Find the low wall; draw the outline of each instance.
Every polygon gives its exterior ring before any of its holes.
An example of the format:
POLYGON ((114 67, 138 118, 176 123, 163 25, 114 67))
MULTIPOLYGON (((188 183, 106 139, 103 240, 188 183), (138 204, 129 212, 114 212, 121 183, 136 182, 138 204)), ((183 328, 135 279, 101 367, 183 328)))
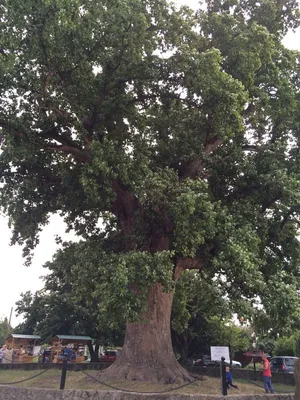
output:
POLYGON ((244 400, 294 400, 294 395, 280 395, 276 394, 270 395, 235 395, 223 397, 224 396, 207 395, 173 394, 151 394, 129 393, 114 391, 81 390, 64 390, 64 391, 45 389, 31 388, 21 388, 4 386, 0 386, 0 400, 65 400, 82 400, 86 399, 101 400, 172 400, 225 400, 235 400, 239 399, 244 400))

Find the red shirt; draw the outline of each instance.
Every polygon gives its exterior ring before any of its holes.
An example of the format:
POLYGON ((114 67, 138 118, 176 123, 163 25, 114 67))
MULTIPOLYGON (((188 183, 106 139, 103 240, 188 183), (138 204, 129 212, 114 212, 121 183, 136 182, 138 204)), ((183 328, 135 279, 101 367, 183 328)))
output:
POLYGON ((268 360, 265 360, 263 364, 263 376, 269 377, 273 376, 271 375, 271 371, 270 362, 268 360))

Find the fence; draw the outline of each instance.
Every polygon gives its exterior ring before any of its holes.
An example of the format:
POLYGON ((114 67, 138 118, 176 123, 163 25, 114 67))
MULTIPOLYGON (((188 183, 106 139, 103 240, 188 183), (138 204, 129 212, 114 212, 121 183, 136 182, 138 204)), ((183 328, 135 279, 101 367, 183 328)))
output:
MULTIPOLYGON (((237 368, 231 368, 231 373, 232 371, 233 378, 239 378, 238 371, 242 372, 243 376, 246 380, 254 381, 261 381, 262 377, 262 371, 257 371, 241 368, 243 369, 237 368)), ((295 386, 295 381, 294 374, 286 373, 272 372, 272 381, 279 384, 284 385, 290 385, 295 386)), ((200 375, 205 371, 206 367, 191 366, 187 366, 189 367, 185 367, 191 374, 196 373, 200 375)), ((218 368, 208 373, 209 376, 220 377, 220 372, 218 368)))
MULTIPOLYGON (((97 383, 110 390, 114 390, 125 393, 153 394, 164 394, 171 393, 180 389, 193 385, 202 381, 208 377, 219 378, 219 394, 227 396, 227 385, 225 373, 225 364, 223 363, 219 366, 213 366, 209 368, 194 367, 193 369, 188 368, 196 378, 191 382, 186 383, 170 387, 170 385, 164 389, 159 391, 136 391, 111 384, 92 374, 92 370, 100 370, 105 368, 108 364, 93 364, 89 363, 77 364, 68 363, 67 359, 63 361, 57 364, 45 364, 41 363, 32 364, 29 369, 27 364, 0 364, 0 378, 1 376, 1 369, 6 370, 26 368, 28 370, 39 368, 39 372, 33 374, 26 378, 8 382, 0 382, 0 386, 5 386, 9 385, 14 386, 31 380, 39 377, 45 374, 52 369, 59 370, 59 381, 57 381, 57 386, 61 390, 65 390, 66 382, 68 378, 68 372, 75 371, 81 373, 91 381, 97 383)), ((262 382, 257 380, 257 373, 253 381, 252 371, 249 371, 236 368, 231 368, 232 375, 234 380, 239 380, 239 382, 244 382, 260 388, 263 394, 264 388, 262 382)), ((283 390, 277 388, 276 393, 294 393, 295 389, 291 386, 283 390)), ((288 374, 278 374, 289 376, 290 383, 294 383, 293 377, 288 374)), ((216 389, 216 381, 212 381, 211 385, 216 389)))

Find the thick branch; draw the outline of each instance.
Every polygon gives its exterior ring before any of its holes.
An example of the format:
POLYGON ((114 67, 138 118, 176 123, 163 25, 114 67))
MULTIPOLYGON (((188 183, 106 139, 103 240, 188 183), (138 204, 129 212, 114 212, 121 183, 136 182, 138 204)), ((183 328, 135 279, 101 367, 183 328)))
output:
POLYGON ((203 158, 194 160, 186 164, 182 165, 179 169, 179 178, 182 180, 187 178, 194 179, 198 178, 201 174, 205 167, 205 164, 204 157, 215 151, 222 143, 222 139, 221 139, 214 137, 208 142, 206 144, 203 151, 203 158))
POLYGON ((259 147, 255 145, 251 145, 247 144, 248 145, 244 145, 242 148, 242 150, 249 151, 258 151, 260 148, 259 147))
POLYGON ((76 144, 71 138, 71 137, 66 134, 58 132, 57 128, 54 127, 52 128, 40 133, 39 136, 43 138, 45 137, 51 139, 52 139, 62 144, 63 145, 69 146, 80 149, 79 145, 76 144))
POLYGON ((112 212, 118 219, 125 230, 132 228, 134 222, 135 214, 139 207, 140 206, 138 201, 127 189, 123 187, 119 181, 113 181, 112 184, 112 188, 116 194, 116 198, 112 205, 112 212))
POLYGON ((182 258, 178 258, 176 264, 176 269, 181 270, 197 269, 201 269, 204 267, 205 263, 202 257, 183 257, 182 258))

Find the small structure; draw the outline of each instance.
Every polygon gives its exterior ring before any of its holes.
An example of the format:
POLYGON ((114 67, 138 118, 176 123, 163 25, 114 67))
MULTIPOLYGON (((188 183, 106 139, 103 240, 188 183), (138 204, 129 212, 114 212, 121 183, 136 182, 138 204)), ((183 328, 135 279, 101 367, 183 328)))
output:
POLYGON ((10 334, 5 341, 5 345, 9 348, 13 349, 13 363, 30 363, 35 361, 39 355, 41 347, 39 346, 40 336, 36 335, 16 334, 10 334))
POLYGON ((56 335, 51 342, 51 360, 56 363, 63 359, 67 357, 70 362, 78 363, 86 361, 86 347, 87 343, 93 340, 91 337, 87 336, 60 335, 56 335))

